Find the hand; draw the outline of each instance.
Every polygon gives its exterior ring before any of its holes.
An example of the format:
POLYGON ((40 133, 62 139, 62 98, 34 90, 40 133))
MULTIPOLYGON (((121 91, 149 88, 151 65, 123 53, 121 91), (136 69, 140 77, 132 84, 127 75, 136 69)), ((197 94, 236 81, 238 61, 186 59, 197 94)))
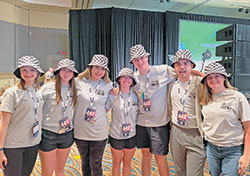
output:
POLYGON ((241 175, 243 174, 248 166, 249 162, 249 158, 248 158, 243 155, 243 156, 240 157, 239 162, 238 174, 241 175))
POLYGON ((196 70, 192 70, 191 72, 192 76, 197 76, 204 77, 205 75, 205 74, 201 72, 196 70))
POLYGON ((3 170, 5 170, 5 166, 6 167, 8 163, 7 164, 7 159, 3 151, 1 151, 0 154, 0 168, 3 170))
POLYGON ((118 90, 120 89, 116 88, 112 88, 112 90, 110 92, 111 95, 116 96, 118 95, 118 90))

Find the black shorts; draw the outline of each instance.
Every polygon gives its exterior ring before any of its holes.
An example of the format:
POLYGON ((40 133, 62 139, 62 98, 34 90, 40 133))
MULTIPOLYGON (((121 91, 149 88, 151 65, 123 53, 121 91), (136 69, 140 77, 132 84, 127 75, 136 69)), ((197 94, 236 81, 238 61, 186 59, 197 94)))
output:
POLYGON ((73 130, 70 131, 62 134, 55 133, 44 129, 42 129, 42 139, 39 145, 39 149, 46 152, 51 151, 57 148, 60 149, 64 149, 72 146, 74 142, 74 139, 73 130))
POLYGON ((130 137, 132 138, 124 139, 118 139, 112 138, 110 135, 109 138, 109 142, 112 147, 117 150, 127 149, 131 149, 135 147, 136 147, 136 136, 130 137))
POLYGON ((149 148, 151 153, 159 155, 167 155, 169 150, 170 129, 170 123, 167 123, 169 124, 163 126, 157 127, 146 127, 138 125, 136 125, 136 133, 137 147, 140 148, 149 148))

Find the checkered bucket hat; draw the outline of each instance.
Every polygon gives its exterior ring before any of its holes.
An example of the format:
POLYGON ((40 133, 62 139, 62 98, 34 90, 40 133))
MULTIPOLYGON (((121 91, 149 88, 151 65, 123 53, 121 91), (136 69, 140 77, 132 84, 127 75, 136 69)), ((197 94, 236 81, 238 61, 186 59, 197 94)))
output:
POLYGON ((116 78, 116 82, 119 83, 119 78, 122 76, 128 76, 132 78, 133 82, 132 86, 133 84, 133 87, 136 83, 135 79, 134 78, 134 73, 132 69, 128 68, 124 68, 120 70, 119 73, 118 77, 116 78))
POLYGON ((26 66, 30 66, 34 68, 39 72, 39 73, 41 77, 44 73, 44 72, 40 67, 38 59, 33 56, 24 56, 20 58, 19 58, 18 62, 18 66, 14 72, 13 72, 16 77, 20 79, 21 78, 20 69, 21 67, 26 66))
POLYGON ((193 69, 196 65, 192 60, 192 55, 190 51, 188 50, 183 50, 182 49, 178 50, 175 54, 175 59, 173 63, 171 65, 174 69, 174 64, 180 60, 183 59, 189 60, 194 66, 193 65, 193 69))
POLYGON ((130 48, 130 52, 131 58, 130 63, 132 63, 133 59, 138 58, 144 57, 146 56, 150 56, 150 53, 147 53, 143 46, 139 44, 136 45, 130 48))
POLYGON ((229 76, 226 72, 225 68, 219 63, 215 62, 213 62, 211 63, 204 68, 204 71, 205 75, 201 81, 202 85, 203 84, 206 78, 209 74, 211 74, 215 73, 224 75, 225 77, 229 77, 229 76))
POLYGON ((57 65, 56 70, 55 68, 54 75, 55 75, 61 70, 59 69, 66 68, 72 71, 73 73, 74 71, 74 76, 76 77, 78 76, 78 72, 75 68, 75 62, 72 60, 66 58, 61 60, 60 60, 57 65))
POLYGON ((99 54, 95 54, 97 55, 94 55, 90 64, 87 65, 90 66, 99 66, 104 68, 108 71, 109 71, 108 66, 108 58, 106 56, 99 54))

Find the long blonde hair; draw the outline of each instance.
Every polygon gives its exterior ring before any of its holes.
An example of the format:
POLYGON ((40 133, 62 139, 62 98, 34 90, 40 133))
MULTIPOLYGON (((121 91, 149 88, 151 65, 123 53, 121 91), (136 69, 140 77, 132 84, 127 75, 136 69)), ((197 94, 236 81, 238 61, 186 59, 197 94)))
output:
MULTIPOLYGON (((56 104, 58 105, 61 100, 62 102, 61 87, 61 78, 59 74, 59 72, 58 72, 55 77, 55 82, 56 98, 56 104)), ((73 73, 73 76, 69 82, 70 88, 71 86, 72 94, 72 100, 71 105, 72 103, 74 108, 75 107, 77 99, 77 93, 75 81, 75 77, 73 73)))
MULTIPOLYGON (((39 71, 35 80, 34 79, 34 83, 35 85, 37 90, 39 90, 41 86, 40 85, 40 75, 39 71)), ((17 82, 17 87, 20 89, 25 90, 25 86, 26 84, 24 79, 22 78, 20 78, 20 82, 18 84, 17 82)))
MULTIPOLYGON (((85 78, 90 79, 92 66, 88 67, 83 71, 83 72, 78 75, 79 80, 80 79, 85 78)), ((102 79, 105 80, 103 81, 107 83, 111 82, 110 78, 109 77, 109 73, 106 69, 105 72, 105 74, 102 79)))
MULTIPOLYGON (((199 101, 201 106, 207 105, 208 104, 212 102, 213 101, 212 96, 213 95, 212 90, 208 85, 207 83, 207 79, 205 77, 205 80, 203 84, 201 94, 200 92, 200 97, 199 101)), ((233 87, 230 83, 227 77, 223 76, 225 77, 224 86, 224 87, 228 89, 237 90, 237 88, 233 87)))

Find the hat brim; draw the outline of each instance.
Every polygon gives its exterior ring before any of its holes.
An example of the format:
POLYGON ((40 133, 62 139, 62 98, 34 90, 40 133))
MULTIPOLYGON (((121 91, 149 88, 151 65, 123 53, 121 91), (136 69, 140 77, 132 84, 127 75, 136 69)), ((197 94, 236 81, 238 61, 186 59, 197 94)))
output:
POLYGON ((89 68, 91 66, 97 66, 102 67, 109 72, 111 71, 109 69, 102 66, 95 64, 90 64, 92 63, 88 64, 89 68))
POLYGON ((146 53, 144 56, 136 57, 131 58, 130 60, 130 64, 133 64, 133 60, 137 58, 145 57, 148 56, 148 57, 152 55, 150 53, 146 53))
MULTIPOLYGON (((136 85, 136 83, 135 79, 129 76, 131 78, 132 78, 133 81, 132 86, 132 87, 136 85)), ((122 76, 118 76, 115 80, 119 85, 120 83, 119 82, 119 78, 122 76)), ((124 74, 124 76, 125 76, 125 75, 124 74)))
MULTIPOLYGON (((197 67, 196 66, 196 65, 193 61, 186 59, 184 59, 190 61, 191 63, 192 65, 193 63, 193 68, 197 67)), ((171 65, 172 68, 174 68, 174 64, 179 61, 180 60, 173 62, 171 65)))
MULTIPOLYGON (((68 67, 63 67, 61 68, 60 68, 54 71, 53 74, 56 75, 57 75, 62 68, 66 68, 68 67)), ((79 73, 75 70, 74 70, 67 68, 73 72, 75 77, 77 77, 79 73)))
POLYGON ((208 75, 213 74, 220 74, 226 77, 227 78, 231 77, 229 75, 217 72, 212 72, 214 73, 210 73, 204 76, 201 81, 201 84, 205 84, 204 83, 208 75))
MULTIPOLYGON (((21 77, 20 68, 17 68, 13 73, 17 78, 21 79, 21 77)), ((44 72, 42 72, 38 71, 35 67, 31 66, 37 70, 40 76, 43 76, 44 72)), ((28 64, 27 66, 29 66, 28 64)))

